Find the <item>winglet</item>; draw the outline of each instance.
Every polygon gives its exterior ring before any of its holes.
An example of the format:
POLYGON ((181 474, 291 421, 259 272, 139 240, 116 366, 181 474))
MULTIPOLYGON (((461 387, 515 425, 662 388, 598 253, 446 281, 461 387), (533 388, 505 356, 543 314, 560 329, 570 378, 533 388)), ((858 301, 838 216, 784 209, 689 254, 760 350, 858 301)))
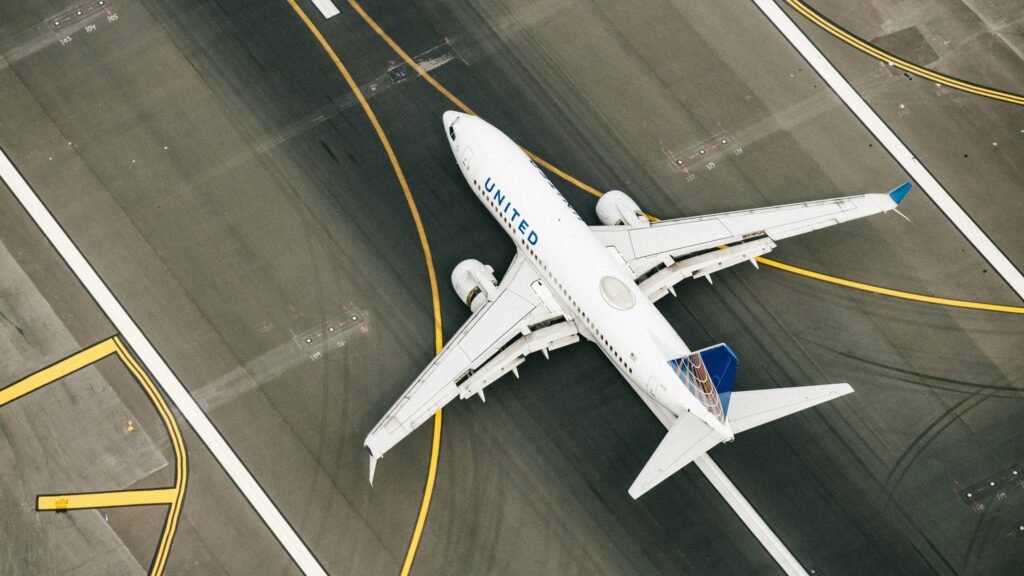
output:
POLYGON ((889 192, 889 196, 897 205, 901 203, 907 194, 912 187, 912 182, 907 182, 893 190, 889 192))
POLYGON ((378 460, 379 460, 380 456, 375 455, 369 445, 364 445, 364 449, 366 450, 369 455, 369 482, 372 488, 373 483, 376 465, 378 460))

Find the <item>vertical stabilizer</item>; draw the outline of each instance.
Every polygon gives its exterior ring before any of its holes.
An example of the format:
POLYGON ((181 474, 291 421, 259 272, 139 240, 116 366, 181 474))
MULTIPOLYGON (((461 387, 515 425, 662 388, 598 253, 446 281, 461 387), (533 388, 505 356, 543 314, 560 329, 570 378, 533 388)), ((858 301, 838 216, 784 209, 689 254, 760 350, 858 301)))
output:
POLYGON ((675 372, 677 376, 687 387, 692 394, 716 417, 724 424, 729 408, 729 404, 738 365, 738 358, 727 344, 718 344, 677 359, 670 360, 669 364, 675 372))

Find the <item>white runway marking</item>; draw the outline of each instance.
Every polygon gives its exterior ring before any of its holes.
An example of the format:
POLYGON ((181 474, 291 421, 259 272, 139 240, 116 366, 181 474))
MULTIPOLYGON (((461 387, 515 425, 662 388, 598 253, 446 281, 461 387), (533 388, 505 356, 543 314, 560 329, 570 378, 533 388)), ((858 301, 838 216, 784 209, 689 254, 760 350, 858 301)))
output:
POLYGON ((312 0, 313 3, 319 10, 326 20, 340 13, 339 9, 334 4, 331 0, 312 0))
POLYGON ((817 72, 892 156, 911 176, 936 205, 1020 297, 1024 300, 1024 276, 959 205, 890 128, 881 119, 838 71, 773 0, 752 0, 790 43, 817 72))
POLYGON ((0 149, 0 176, 128 344, 132 347, 163 391, 179 409, 181 413, 301 570, 308 575, 326 575, 325 571, 209 419, 86 259, 30 186, 10 161, 4 152, 0 149))
POLYGON ((694 461, 701 471, 788 576, 809 576, 797 560, 734 485, 725 474, 707 454, 703 454, 694 461))

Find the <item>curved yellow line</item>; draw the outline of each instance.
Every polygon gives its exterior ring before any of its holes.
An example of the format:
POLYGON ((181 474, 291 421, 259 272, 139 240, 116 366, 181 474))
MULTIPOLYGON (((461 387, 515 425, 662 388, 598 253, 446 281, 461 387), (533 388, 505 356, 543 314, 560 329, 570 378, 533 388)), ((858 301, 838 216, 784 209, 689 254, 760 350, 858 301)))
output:
POLYGON ((187 457, 183 439, 176 422, 159 391, 124 346, 118 336, 113 336, 51 365, 1 390, 7 395, 0 395, 0 405, 18 398, 115 353, 147 394, 163 421, 170 437, 175 455, 175 485, 171 488, 57 495, 42 495, 37 498, 37 509, 65 511, 70 509, 167 504, 169 509, 164 528, 150 571, 150 575, 157 576, 163 573, 180 514, 187 481, 187 457))
MULTIPOLYGON (((442 323, 437 282, 433 261, 426 235, 416 204, 401 167, 389 141, 376 116, 357 84, 333 49, 318 29, 294 0, 286 0, 317 40, 335 65, 358 100, 367 117, 373 126, 377 136, 384 148, 403 191, 418 234, 425 258, 430 284, 434 318, 435 353, 440 353, 443 346, 442 323)), ((432 446, 427 478, 424 494, 412 537, 401 572, 401 576, 407 576, 412 566, 428 513, 436 478, 439 455, 442 424, 442 410, 435 412, 432 446)), ((462 107, 464 105, 435 82, 435 86, 462 107)))
MULTIPOLYGON (((1002 305, 934 297, 885 288, 835 277, 764 258, 757 259, 771 267, 814 279, 864 291, 920 302, 954 307, 1019 314, 1024 313, 1024 307, 1002 305)), ((392 49, 403 61, 465 113, 475 114, 472 110, 417 64, 363 9, 356 0, 347 0, 350 5, 364 20, 392 49)), ((529 151, 523 150, 538 164, 575 186, 599 198, 603 193, 551 164, 529 151)), ((894 58, 879 51, 886 61, 894 58)), ((1005 96, 1015 96, 994 91, 1005 96)), ((792 4, 797 0, 786 0, 792 4)), ((960 82, 946 78, 950 82, 960 82)), ((925 69, 918 69, 928 73, 925 69)), ((915 71, 916 74, 925 75, 915 71)))
POLYGON ((170 504, 162 536, 150 570, 150 576, 158 576, 162 574, 166 566, 181 511, 187 483, 188 465, 186 449, 180 430, 174 417, 159 391, 126 348, 116 335, 113 339, 117 347, 117 353, 122 362, 131 372, 147 394, 163 420, 168 433, 171 438, 176 462, 174 492, 175 496, 170 504))
POLYGON ((905 71, 948 87, 981 96, 1024 106, 1024 96, 983 86, 955 78, 921 67, 882 50, 865 41, 849 32, 808 5, 800 0, 785 0, 789 5, 817 26, 855 48, 879 60, 893 65, 905 71))
POLYGON ((1024 307, 991 304, 929 296, 881 287, 815 272, 763 257, 758 257, 757 262, 775 268, 810 278, 859 290, 909 300, 951 307, 1017 314, 1024 314, 1024 307))

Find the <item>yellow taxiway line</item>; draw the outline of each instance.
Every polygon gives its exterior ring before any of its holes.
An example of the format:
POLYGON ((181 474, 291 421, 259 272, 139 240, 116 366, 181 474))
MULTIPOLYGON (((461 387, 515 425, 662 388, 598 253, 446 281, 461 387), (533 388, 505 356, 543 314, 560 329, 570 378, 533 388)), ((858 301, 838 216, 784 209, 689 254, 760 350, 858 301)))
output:
POLYGON ((808 270, 763 257, 757 257, 756 260, 761 264, 795 274, 818 280, 867 292, 908 300, 950 307, 1016 314, 1024 314, 1024 307, 992 304, 930 296, 897 290, 845 279, 808 270))
POLYGON ((856 49, 872 57, 910 73, 951 88, 981 96, 1024 106, 1024 96, 983 86, 962 80, 921 67, 880 49, 849 32, 808 5, 801 0, 785 0, 791 7, 817 26, 856 49))
MULTIPOLYGON (((426 263, 431 292, 434 320, 434 331, 435 353, 440 353, 443 346, 441 311, 435 269, 426 234, 414 199, 398 160, 389 141, 376 116, 362 92, 336 53, 316 26, 294 0, 287 0, 295 12, 310 31, 330 58, 357 98, 364 112, 371 123, 388 157, 396 177, 403 191, 419 237, 426 263)), ((438 465, 442 424, 442 410, 435 412, 431 455, 424 494, 410 544, 402 567, 401 576, 407 576, 413 563, 429 509, 438 465)), ((444 88, 438 84, 434 85, 444 92, 444 88)), ((454 95, 447 93, 449 98, 455 99, 454 95)))
POLYGON ((69 356, 18 381, 0 390, 0 406, 4 405, 94 363, 116 351, 116 347, 111 339, 107 339, 92 346, 69 356))
POLYGON ((103 508, 162 504, 167 505, 172 504, 178 497, 178 491, 174 488, 162 489, 114 491, 114 492, 84 493, 58 495, 41 495, 37 497, 37 511, 62 511, 82 509, 103 508))
POLYGON ((172 490, 175 496, 170 503, 162 535, 150 569, 150 576, 158 576, 164 572, 180 515, 187 484, 188 464, 186 448, 179 427, 163 397, 155 385, 123 343, 116 335, 113 339, 117 347, 119 357, 145 391, 159 414, 171 439, 175 458, 175 482, 172 490))
MULTIPOLYGON (((816 272, 759 256, 758 261, 776 269, 800 275, 809 278, 867 292, 913 301, 944 306, 1005 313, 1024 314, 1024 307, 979 302, 930 296, 892 289, 844 279, 816 272)), ((422 68, 366 13, 356 0, 347 0, 350 5, 402 60, 462 111, 469 114, 476 114, 471 109, 422 68)), ((529 151, 523 150, 538 164, 580 189, 598 197, 603 196, 602 192, 556 167, 529 151)), ((795 0, 786 0, 792 4, 795 0)))
POLYGON ((37 497, 37 510, 62 512, 67 510, 152 505, 168 505, 169 509, 164 528, 149 572, 150 576, 157 576, 163 573, 180 514, 187 481, 187 457, 184 443, 180 430, 163 397, 146 373, 118 337, 114 336, 50 365, 15 383, 0 390, 0 406, 13 401, 115 353, 145 392, 161 417, 166 430, 171 439, 175 457, 175 485, 168 488, 54 495, 41 495, 37 497))

